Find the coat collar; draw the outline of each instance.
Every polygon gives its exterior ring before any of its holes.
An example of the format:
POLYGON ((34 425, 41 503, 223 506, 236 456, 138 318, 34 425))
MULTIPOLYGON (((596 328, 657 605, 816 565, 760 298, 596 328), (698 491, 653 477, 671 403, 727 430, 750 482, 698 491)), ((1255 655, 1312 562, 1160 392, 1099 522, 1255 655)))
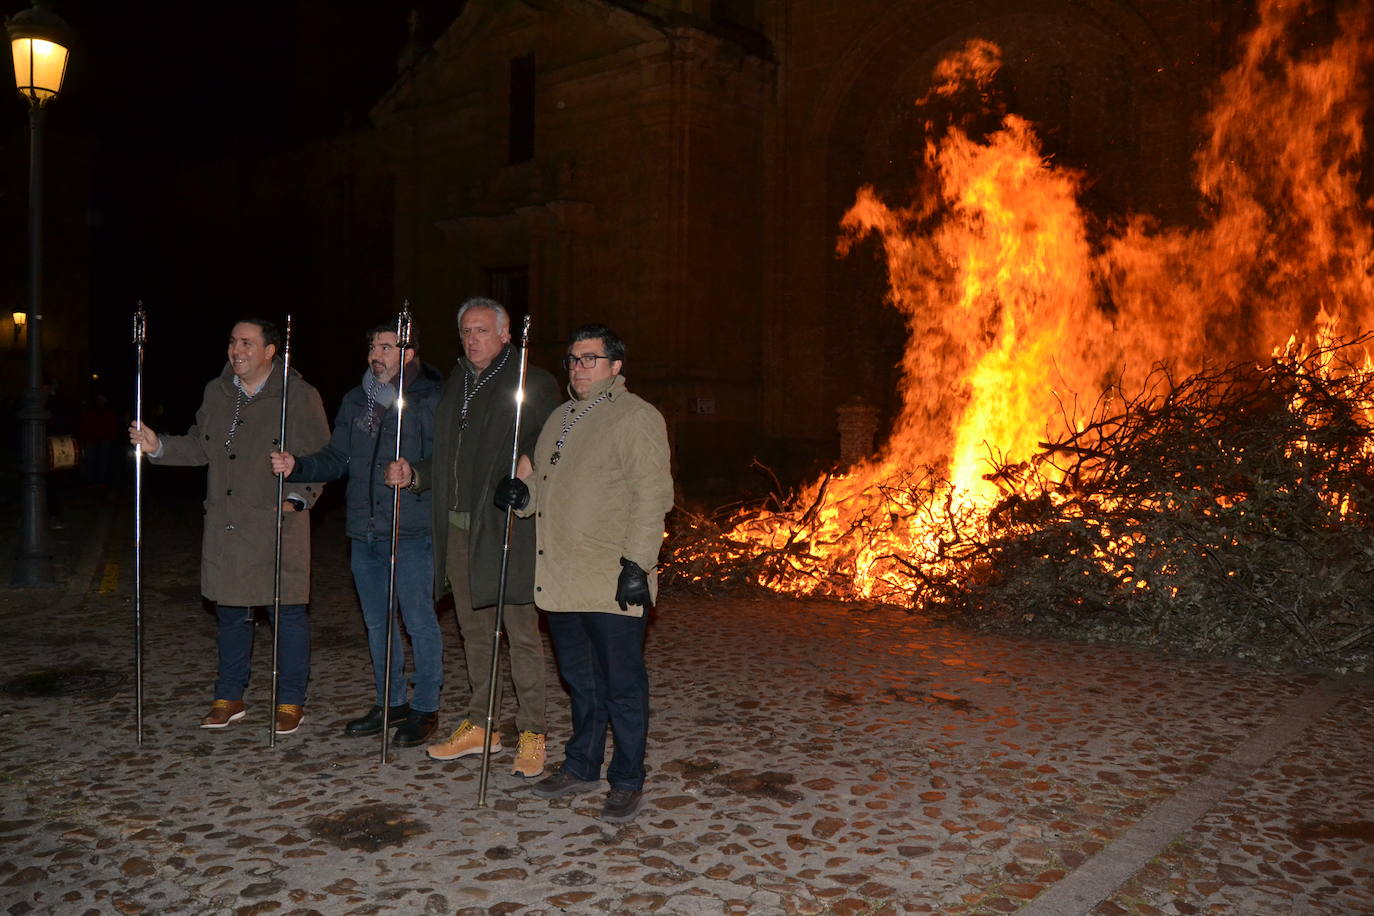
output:
POLYGON ((511 343, 506 343, 501 351, 497 353, 487 367, 479 372, 473 365, 466 356, 460 356, 458 361, 463 370, 469 375, 479 379, 483 374, 494 373, 503 363, 515 346, 511 343))
POLYGON ((572 388, 570 381, 566 389, 572 400, 576 401, 595 399, 605 392, 610 391, 609 400, 614 400, 616 396, 622 393, 626 390, 625 378, 620 373, 608 379, 602 380, 590 390, 585 398, 580 398, 572 388))
MULTIPOLYGON (((280 359, 274 358, 271 371, 266 381, 261 388, 253 397, 258 398, 265 395, 280 397, 282 386, 282 363, 280 359)), ((237 397, 237 388, 235 384, 235 377, 230 363, 226 361, 219 378, 222 387, 226 395, 233 397, 237 397)), ((301 378, 298 372, 292 368, 290 374, 293 381, 297 381, 301 378)))

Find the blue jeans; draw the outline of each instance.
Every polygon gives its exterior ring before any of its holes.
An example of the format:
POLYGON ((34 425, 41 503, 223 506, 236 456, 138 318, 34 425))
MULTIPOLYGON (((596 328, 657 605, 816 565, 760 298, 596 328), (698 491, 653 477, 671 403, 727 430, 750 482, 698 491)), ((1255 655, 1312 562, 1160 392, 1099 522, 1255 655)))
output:
MULTIPOLYGON (((391 706, 406 702, 407 689, 403 679, 404 651, 399 624, 402 620, 411 643, 414 666, 410 706, 418 712, 437 712, 443 678, 442 659, 442 638, 433 600, 433 563, 431 539, 427 537, 398 540, 396 572, 397 624, 393 629, 391 661, 391 706)), ((354 539, 351 544, 351 567, 362 610, 374 672, 377 705, 382 705, 386 672, 382 660, 386 653, 387 598, 390 573, 390 541, 369 541, 354 539)))
MULTIPOLYGON (((218 670, 214 698, 241 702, 250 677, 255 625, 247 607, 216 605, 217 618, 218 670)), ((280 609, 281 621, 278 636, 278 704, 305 705, 310 663, 309 627, 306 605, 282 605, 280 609)), ((274 612, 269 605, 266 609, 270 621, 274 612)))
POLYGON ((563 769, 574 777, 589 781, 600 780, 608 722, 614 734, 614 751, 605 775, 612 788, 642 791, 645 777, 644 763, 649 709, 649 682, 642 652, 648 616, 632 617, 592 612, 549 612, 546 616, 560 672, 567 684, 571 700, 573 733, 566 745, 563 769))

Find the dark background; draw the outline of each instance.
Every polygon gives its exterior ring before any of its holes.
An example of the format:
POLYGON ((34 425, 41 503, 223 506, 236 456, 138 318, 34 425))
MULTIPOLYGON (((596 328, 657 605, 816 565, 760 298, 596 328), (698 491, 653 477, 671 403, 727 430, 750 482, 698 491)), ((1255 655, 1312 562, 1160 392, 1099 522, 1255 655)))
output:
MULTIPOLYGON (((401 294, 418 298, 422 355, 447 371, 454 350, 449 296, 477 292, 504 267, 538 277, 544 316, 592 304, 630 340, 656 342, 652 359, 633 366, 635 384, 663 409, 674 433, 679 478, 724 489, 770 482, 749 469, 757 455, 790 484, 830 467, 836 451, 835 405, 861 395, 890 422, 900 402, 898 363, 909 339, 902 315, 882 304, 888 283, 878 244, 870 239, 847 258, 834 257, 836 229, 858 186, 872 183, 888 201, 903 200, 915 169, 916 99, 935 60, 968 32, 1002 38, 1008 49, 1000 102, 1036 122, 1052 160, 1090 176, 1085 203, 1104 222, 1138 211, 1182 225, 1204 216, 1189 176, 1208 99, 1255 18, 1251 1, 1033 2, 974 0, 961 3, 803 4, 764 41, 730 42, 751 2, 693 3, 711 17, 692 22, 693 41, 721 40, 729 53, 700 52, 720 104, 693 103, 691 129, 646 131, 642 118, 668 119, 672 102, 635 97, 615 73, 592 74, 591 89, 553 78, 538 117, 549 143, 537 161, 513 165, 505 157, 508 53, 491 21, 402 80, 399 63, 423 55, 464 9, 464 0, 290 0, 266 6, 179 2, 68 0, 51 4, 75 35, 66 85, 46 117, 44 378, 53 384, 51 434, 71 433, 83 405, 102 392, 126 415, 133 399, 130 315, 141 299, 150 314, 145 415, 154 428, 180 433, 190 421, 205 382, 223 366, 226 333, 237 317, 295 318, 292 364, 319 388, 330 411, 363 370, 363 329, 394 316, 401 294), (535 246, 520 211, 554 200, 592 202, 608 211, 600 226, 569 228, 566 284, 550 255, 559 239, 535 246), (620 205, 645 202, 642 232, 610 233, 620 205), (868 43, 872 60, 850 62, 857 38, 884 22, 893 37, 868 43), (607 153, 657 141, 621 176, 607 153), (429 134, 423 149, 401 149, 412 112, 429 134), (729 331, 700 345, 677 316, 729 331), (453 226, 495 214, 491 239, 453 226), (598 134, 608 113, 631 125, 601 144, 598 134), (435 74, 462 83, 462 94, 425 84, 435 74), (786 87, 778 92, 769 68, 775 48, 786 87), (501 260, 540 247, 540 264, 501 260)), ((28 164, 27 105, 12 93, 0 113, 0 330, 26 300, 28 164)), ((636 0, 607 0, 616 28, 589 27, 581 37, 553 14, 544 41, 547 68, 606 57, 636 0)), ((0 411, 11 418, 24 380, 24 352, 17 334, 0 347, 0 411)), ((1342 0, 1322 0, 1303 22, 1313 44, 1329 40, 1342 0)), ((558 4, 492 3, 493 18, 539 17, 558 4)), ((4 0, 5 16, 25 8, 24 0, 4 0)))
MULTIPOLYGON (((101 390, 125 411, 132 405, 131 314, 140 299, 150 314, 145 411, 170 417, 171 429, 185 429, 205 381, 219 371, 229 328, 238 317, 294 318, 293 363, 320 388, 330 409, 363 369, 362 328, 393 314, 400 304, 377 300, 366 314, 300 312, 300 290, 319 279, 305 275, 293 251, 302 222, 288 194, 278 194, 228 207, 177 198, 179 180, 186 174, 283 168, 295 148, 369 128, 368 111, 397 77, 397 58, 410 39, 408 9, 416 9, 415 41, 427 44, 461 12, 463 0, 434 0, 404 5, 378 0, 302 0, 268 5, 72 0, 48 5, 70 25, 74 36, 63 90, 47 110, 45 135, 45 379, 63 377, 68 358, 90 361, 83 390, 54 390, 52 432, 63 432, 78 404, 101 390), (193 286, 167 263, 190 250, 219 266, 193 286), (89 322, 64 322, 63 306, 89 300, 89 322), (324 351, 341 343, 356 345, 356 360, 323 359, 324 351)), ((27 303, 28 124, 26 103, 11 91, 0 111, 0 215, 0 264, 6 313, 27 303)), ((389 280, 391 244, 373 239, 356 270, 389 280)), ((22 347, 6 352, 4 407, 13 405, 22 384, 22 347)), ((2 9, 7 17, 27 7, 10 3, 2 9)))

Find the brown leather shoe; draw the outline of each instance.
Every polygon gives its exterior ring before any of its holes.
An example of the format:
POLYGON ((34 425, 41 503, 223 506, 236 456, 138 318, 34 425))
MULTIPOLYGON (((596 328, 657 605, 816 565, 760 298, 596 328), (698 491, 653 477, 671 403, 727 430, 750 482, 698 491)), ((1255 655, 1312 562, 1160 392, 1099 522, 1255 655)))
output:
POLYGON ((208 715, 203 718, 200 727, 207 729, 217 729, 226 727, 230 723, 243 718, 246 714, 245 702, 220 699, 215 699, 208 715))
POLYGON ((304 710, 302 705, 288 704, 278 704, 276 708, 275 725, 275 733, 280 735, 293 733, 298 729, 303 719, 304 710))

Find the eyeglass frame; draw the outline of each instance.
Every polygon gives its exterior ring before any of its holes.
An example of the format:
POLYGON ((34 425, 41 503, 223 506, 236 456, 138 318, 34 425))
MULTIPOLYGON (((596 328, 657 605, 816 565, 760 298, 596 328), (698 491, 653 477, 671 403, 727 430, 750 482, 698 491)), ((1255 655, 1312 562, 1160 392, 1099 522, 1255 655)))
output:
POLYGON ((575 363, 586 369, 595 369, 597 360, 604 359, 611 360, 611 356, 605 355, 588 353, 579 355, 566 354, 561 361, 565 371, 570 371, 575 363), (591 364, 586 363, 587 358, 592 360, 591 364))

